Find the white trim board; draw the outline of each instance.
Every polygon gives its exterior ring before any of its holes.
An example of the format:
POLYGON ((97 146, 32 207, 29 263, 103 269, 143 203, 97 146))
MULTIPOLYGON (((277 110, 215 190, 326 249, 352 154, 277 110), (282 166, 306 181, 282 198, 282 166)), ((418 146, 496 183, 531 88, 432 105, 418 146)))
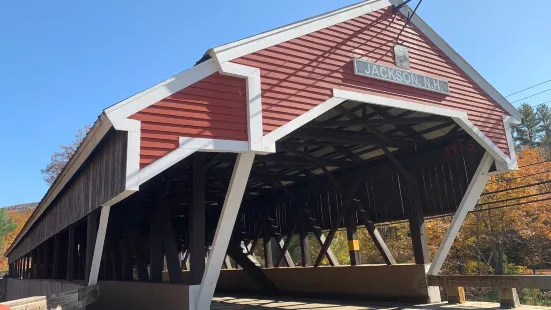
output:
POLYGON ((251 151, 264 152, 263 135, 262 104, 261 95, 261 86, 260 69, 258 68, 228 62, 221 64, 216 60, 215 61, 220 74, 246 79, 247 103, 247 113, 248 135, 249 147, 251 151))
POLYGON ((240 153, 249 151, 249 143, 245 141, 198 138, 180 137, 179 143, 179 147, 171 152, 140 170, 138 176, 138 184, 141 185, 155 176, 177 163, 198 151, 203 152, 225 152, 240 153))
POLYGON ((216 55, 217 60, 221 63, 227 62, 240 57, 278 44, 334 25, 366 14, 390 6, 392 3, 388 0, 373 0, 369 1, 364 1, 353 5, 288 25, 234 42, 217 47, 210 51, 216 55))
POLYGON ((122 130, 120 123, 132 115, 177 92, 217 72, 217 67, 212 58, 164 81, 123 101, 115 105, 104 110, 104 112, 111 121, 117 130, 122 130))
POLYGON ((361 102, 414 111, 443 116, 452 118, 464 130, 493 156, 496 161, 504 164, 501 170, 506 170, 513 169, 510 158, 506 155, 469 120, 467 113, 463 111, 440 107, 416 103, 395 99, 361 93, 334 89, 333 91, 334 97, 361 102))
MULTIPOLYGON (((441 50, 480 87, 512 116, 517 120, 521 119, 520 112, 504 97, 487 81, 468 63, 441 37, 427 24, 416 14, 414 14, 410 21, 414 25, 426 36, 441 50)), ((411 15, 414 11, 405 4, 399 11, 405 16, 411 15)), ((399 5, 404 3, 400 0, 388 0, 394 5, 399 5)))
MULTIPOLYGON (((232 60, 311 33, 392 5, 399 5, 404 3, 400 0, 373 0, 359 3, 331 12, 285 26, 247 38, 217 47, 209 50, 210 55, 219 63, 224 63, 232 60)), ((429 26, 417 15, 413 14, 411 22, 443 52, 480 87, 507 112, 517 120, 521 119, 520 112, 504 97, 454 50, 429 26)), ((414 11, 405 4, 399 11, 406 16, 414 11)))
POLYGON ((507 156, 473 124, 469 121, 467 113, 463 111, 440 107, 416 103, 384 97, 337 89, 333 89, 333 97, 268 134, 263 138, 266 144, 273 144, 280 139, 338 105, 348 100, 390 107, 443 116, 451 118, 492 155, 496 159, 496 163, 502 163, 500 171, 515 169, 511 159, 507 156))

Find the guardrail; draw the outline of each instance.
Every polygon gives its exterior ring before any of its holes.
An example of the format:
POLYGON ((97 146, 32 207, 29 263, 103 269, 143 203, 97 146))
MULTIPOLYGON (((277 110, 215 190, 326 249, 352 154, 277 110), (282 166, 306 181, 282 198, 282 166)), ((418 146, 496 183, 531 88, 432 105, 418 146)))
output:
POLYGON ((516 288, 528 288, 551 289, 551 276, 543 275, 439 275, 435 276, 427 276, 429 286, 440 286, 445 288, 448 296, 448 303, 466 303, 464 287, 493 287, 498 288, 498 293, 501 308, 517 308, 520 304, 516 288))
POLYGON ((71 310, 84 309, 85 306, 91 304, 99 299, 98 286, 84 287, 77 289, 54 294, 49 296, 39 296, 24 298, 6 302, 0 304, 6 306, 12 310, 31 310, 56 309, 71 310))

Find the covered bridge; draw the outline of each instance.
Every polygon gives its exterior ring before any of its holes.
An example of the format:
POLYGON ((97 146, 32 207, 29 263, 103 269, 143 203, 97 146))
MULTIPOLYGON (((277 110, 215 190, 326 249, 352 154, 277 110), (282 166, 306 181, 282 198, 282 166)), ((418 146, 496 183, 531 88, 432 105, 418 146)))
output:
POLYGON ((100 299, 94 306, 100 309, 176 309, 208 309, 218 283, 218 290, 267 294, 351 296, 361 298, 412 300, 427 302, 439 300, 439 291, 427 283, 427 275, 437 275, 467 212, 472 210, 490 175, 517 169, 510 125, 520 120, 518 111, 406 5, 397 0, 369 0, 209 50, 194 67, 104 110, 66 167, 53 184, 7 253, 10 268, 7 297, 11 299, 53 293, 99 283, 100 299), (376 227, 377 223, 409 219, 415 264, 398 266, 376 227), (431 260, 428 256, 424 224, 424 217, 456 213, 437 255, 431 260), (365 226, 386 265, 361 265, 357 234, 358 226, 365 226), (347 229, 351 266, 342 266, 330 249, 337 229, 347 229), (300 239, 301 259, 294 263, 287 251, 293 237, 300 239), (260 242, 264 248, 263 267, 251 255, 260 242), (308 256, 309 243, 317 243, 320 250, 315 260, 308 256), (241 268, 221 271, 222 265, 230 269, 228 258, 241 268), (318 267, 326 260, 331 267, 318 267))

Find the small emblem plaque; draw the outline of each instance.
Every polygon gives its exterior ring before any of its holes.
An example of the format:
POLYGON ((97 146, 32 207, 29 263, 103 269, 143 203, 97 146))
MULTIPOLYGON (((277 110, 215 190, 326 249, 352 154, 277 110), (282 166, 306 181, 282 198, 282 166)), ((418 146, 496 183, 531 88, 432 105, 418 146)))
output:
POLYGON ((395 62, 397 67, 402 69, 409 70, 410 68, 410 62, 407 47, 400 45, 395 45, 394 50, 395 58, 395 62))

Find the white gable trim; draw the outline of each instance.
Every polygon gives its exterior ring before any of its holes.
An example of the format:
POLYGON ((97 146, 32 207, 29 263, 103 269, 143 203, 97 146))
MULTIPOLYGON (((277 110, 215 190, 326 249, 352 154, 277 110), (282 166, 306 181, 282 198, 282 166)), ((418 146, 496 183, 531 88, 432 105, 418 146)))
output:
MULTIPOLYGON (((337 89, 333 89, 333 97, 320 104, 314 108, 268 134, 264 138, 266 145, 274 144, 277 141, 336 106, 348 100, 396 108, 442 116, 450 117, 458 124, 490 154, 495 158, 496 164, 501 163, 497 168, 500 172, 503 171, 515 169, 515 161, 513 161, 506 155, 469 120, 467 113, 463 111, 440 107, 427 105, 384 97, 337 89)), ((275 152, 275 147, 269 151, 275 152)), ((506 127, 505 129, 510 131, 510 128, 506 127)))
POLYGON ((221 63, 227 62, 240 57, 290 40, 334 25, 369 13, 392 5, 389 0, 373 0, 366 1, 324 14, 266 32, 241 40, 214 48, 212 51, 216 56, 217 60, 221 63))
MULTIPOLYGON (((426 36, 440 49, 461 69, 479 86, 510 114, 511 116, 520 121, 521 116, 517 109, 506 99, 469 64, 447 43, 427 24, 416 14, 411 19, 411 23, 414 25, 426 36)), ((399 10, 404 16, 408 16, 408 13, 412 14, 413 10, 406 5, 405 5, 399 10)), ((388 0, 395 5, 399 5, 403 3, 401 0, 388 0)))
POLYGON ((505 165, 501 168, 504 170, 512 169, 510 158, 506 155, 469 120, 466 112, 452 109, 416 103, 401 100, 354 92, 337 89, 332 90, 335 97, 361 102, 397 108, 453 118, 455 122, 492 155, 496 161, 505 165))
POLYGON ((249 147, 251 151, 264 152, 263 137, 262 103, 261 96, 261 85, 260 70, 259 68, 247 66, 230 62, 223 63, 221 64, 215 59, 220 74, 246 79, 247 101, 247 109, 248 133, 249 147))
POLYGON ((120 123, 130 116, 179 91, 217 72, 217 68, 213 60, 210 59, 193 67, 158 84, 127 99, 115 105, 104 110, 104 112, 111 121, 116 130, 120 130, 120 123))
POLYGON ((249 151, 249 143, 246 141, 239 141, 215 139, 198 138, 180 137, 179 142, 179 147, 175 150, 162 157, 139 171, 138 180, 138 184, 141 185, 155 176, 198 151, 203 152, 223 152, 240 153, 249 151))

